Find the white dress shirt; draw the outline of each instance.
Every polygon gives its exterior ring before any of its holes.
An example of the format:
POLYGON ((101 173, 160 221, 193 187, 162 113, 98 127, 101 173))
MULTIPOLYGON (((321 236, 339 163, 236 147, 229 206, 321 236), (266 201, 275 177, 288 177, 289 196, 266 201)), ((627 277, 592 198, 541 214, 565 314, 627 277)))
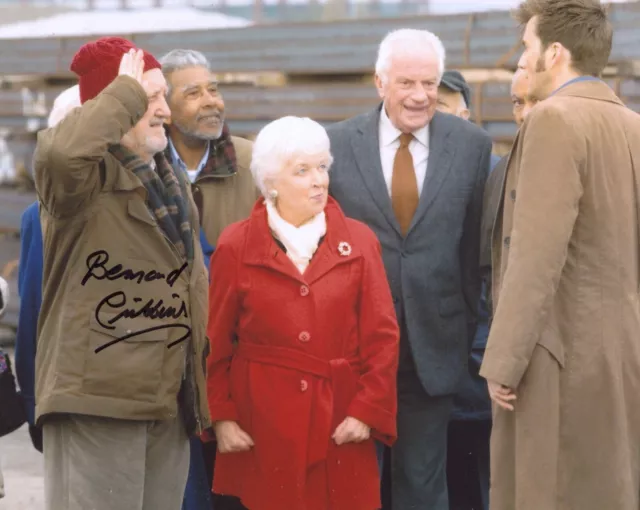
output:
MULTIPOLYGON (((400 144, 399 136, 403 133, 394 126, 386 113, 385 108, 382 106, 379 124, 379 133, 380 155, 383 173, 389 194, 391 197, 391 188, 394 160, 400 144)), ((426 126, 413 132, 414 138, 409 145, 409 150, 412 156, 416 177, 419 196, 422 192, 426 173, 429 154, 429 127, 428 124, 426 126)))

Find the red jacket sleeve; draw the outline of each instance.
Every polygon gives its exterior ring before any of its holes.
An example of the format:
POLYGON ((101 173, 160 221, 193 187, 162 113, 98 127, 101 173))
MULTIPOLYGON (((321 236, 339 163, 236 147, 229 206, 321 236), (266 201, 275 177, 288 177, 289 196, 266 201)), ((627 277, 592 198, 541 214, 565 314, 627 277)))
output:
POLYGON ((397 436, 396 426, 397 398, 396 385, 399 351, 399 328, 382 258, 379 243, 372 232, 368 231, 370 248, 363 251, 363 268, 359 308, 359 331, 360 353, 362 365, 357 394, 351 403, 347 414, 363 422, 371 427, 373 436, 391 446, 397 436))
POLYGON ((234 347, 239 310, 238 278, 237 280, 238 263, 233 245, 225 240, 224 233, 211 258, 210 265, 209 310, 207 333, 210 344, 210 352, 207 358, 207 395, 210 414, 212 422, 224 420, 238 420, 238 414, 236 406, 231 397, 230 389, 229 373, 234 347))

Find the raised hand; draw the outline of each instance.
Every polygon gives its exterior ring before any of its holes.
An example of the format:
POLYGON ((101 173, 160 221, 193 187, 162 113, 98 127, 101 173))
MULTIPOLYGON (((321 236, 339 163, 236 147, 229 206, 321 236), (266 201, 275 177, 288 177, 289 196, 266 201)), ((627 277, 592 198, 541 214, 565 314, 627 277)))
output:
POLYGON ((142 50, 131 49, 126 53, 122 57, 119 69, 119 75, 125 75, 134 79, 143 85, 144 60, 143 61, 144 54, 142 50))

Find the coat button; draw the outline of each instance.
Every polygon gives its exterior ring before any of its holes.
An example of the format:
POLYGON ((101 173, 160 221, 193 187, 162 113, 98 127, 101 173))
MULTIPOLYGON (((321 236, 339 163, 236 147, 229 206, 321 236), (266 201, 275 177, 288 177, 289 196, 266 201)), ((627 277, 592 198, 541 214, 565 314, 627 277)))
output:
POLYGON ((302 285, 300 288, 300 295, 304 297, 309 295, 310 291, 309 287, 305 285, 302 285))
POLYGON ((511 200, 515 201, 516 197, 516 192, 515 190, 511 190, 510 195, 511 200))
POLYGON ((309 342, 311 338, 310 332, 304 331, 300 333, 298 339, 302 342, 309 342))
POLYGON ((306 380, 302 379, 300 382, 300 388, 301 392, 303 392, 307 391, 308 387, 308 383, 306 380))
POLYGON ((504 245, 508 247, 510 246, 510 237, 508 236, 504 238, 504 245))

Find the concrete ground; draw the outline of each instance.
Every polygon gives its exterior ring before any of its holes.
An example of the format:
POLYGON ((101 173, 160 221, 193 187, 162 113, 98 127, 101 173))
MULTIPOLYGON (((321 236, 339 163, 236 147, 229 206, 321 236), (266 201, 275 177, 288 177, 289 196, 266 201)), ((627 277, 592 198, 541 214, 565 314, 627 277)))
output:
MULTIPOLYGON (((0 500, 0 510, 44 510, 44 493, 43 460, 42 455, 33 448, 26 425, 10 435, 0 438, 0 468, 4 476, 5 497, 0 500)), ((12 356, 19 305, 17 286, 17 270, 16 263, 19 256, 20 245, 19 238, 11 233, 19 230, 21 213, 36 198, 33 192, 23 193, 13 189, 0 187, 0 274, 8 280, 10 285, 10 302, 8 310, 0 322, 0 346, 12 356)))
MULTIPOLYGON (((32 445, 27 427, 25 424, 22 428, 7 436, 0 438, 0 465, 4 476, 5 490, 5 497, 0 500, 0 510, 44 510, 44 493, 43 456, 32 445)), ((11 349, 6 349, 12 354, 11 349)))
POLYGON ((0 439, 0 459, 5 485, 5 498, 0 499, 0 510, 44 510, 44 502, 43 456, 33 448, 26 425, 17 431, 0 439))

